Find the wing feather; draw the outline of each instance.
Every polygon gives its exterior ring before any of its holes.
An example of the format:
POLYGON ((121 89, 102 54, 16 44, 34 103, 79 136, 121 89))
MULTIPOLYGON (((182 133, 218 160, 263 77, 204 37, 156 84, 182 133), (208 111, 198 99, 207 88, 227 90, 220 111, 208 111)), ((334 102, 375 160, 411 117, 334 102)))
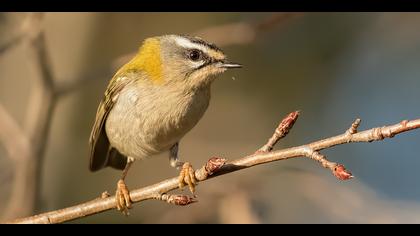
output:
POLYGON ((105 129, 105 123, 110 112, 114 106, 122 89, 132 81, 126 77, 115 77, 115 79, 112 79, 108 86, 103 98, 100 103, 98 107, 96 115, 95 122, 92 129, 89 141, 90 147, 90 171, 96 171, 105 167, 110 166, 119 169, 124 169, 124 163, 123 163, 126 159, 126 157, 120 153, 114 148, 110 144, 105 129))

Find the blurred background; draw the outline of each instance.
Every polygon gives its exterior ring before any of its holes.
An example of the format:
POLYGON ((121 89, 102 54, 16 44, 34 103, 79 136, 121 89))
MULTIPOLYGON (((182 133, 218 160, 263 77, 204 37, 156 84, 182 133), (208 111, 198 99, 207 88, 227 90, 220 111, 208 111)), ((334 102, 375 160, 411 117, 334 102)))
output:
MULTIPOLYGON (((88 140, 98 104, 110 79, 118 67, 129 59, 146 37, 171 33, 199 35, 221 47, 231 60, 245 65, 243 69, 226 72, 213 86, 211 104, 203 119, 180 143, 180 157, 198 168, 210 157, 217 156, 233 159, 252 153, 267 141, 281 119, 290 111, 301 110, 301 116, 289 135, 277 145, 276 149, 299 145, 344 132, 358 116, 362 119, 360 130, 395 123, 402 120, 419 118, 420 82, 420 13, 44 13, 1 13, 0 21, 0 211, 4 220, 62 208, 96 198, 105 190, 113 195, 120 172, 112 169, 89 173, 88 140)), ((420 131, 413 131, 379 142, 341 145, 322 152, 331 160, 344 164, 356 177, 350 181, 340 181, 316 162, 303 158, 271 163, 216 178, 200 184, 197 191, 199 203, 179 208, 159 201, 147 201, 134 205, 129 218, 114 210, 77 220, 70 223, 420 223, 420 189, 418 171, 420 163, 420 131)), ((146 186, 179 174, 168 163, 168 153, 135 164, 126 179, 130 189, 146 186)))

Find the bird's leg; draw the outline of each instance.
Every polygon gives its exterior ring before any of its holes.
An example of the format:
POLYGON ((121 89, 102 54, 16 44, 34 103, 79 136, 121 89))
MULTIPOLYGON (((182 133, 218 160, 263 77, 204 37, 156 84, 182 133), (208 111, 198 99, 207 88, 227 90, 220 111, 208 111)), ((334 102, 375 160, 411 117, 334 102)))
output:
POLYGON ((197 182, 195 176, 195 172, 192 166, 189 162, 181 162, 178 157, 178 150, 179 144, 178 142, 172 146, 170 150, 170 164, 172 167, 176 167, 179 171, 181 168, 178 180, 179 188, 181 189, 186 185, 188 185, 191 192, 194 193, 195 189, 195 186, 197 182))
POLYGON ((134 161, 134 159, 128 156, 126 165, 124 169, 120 180, 118 181, 117 186, 116 195, 115 197, 116 201, 117 209, 127 215, 129 214, 128 209, 131 208, 131 201, 128 188, 127 187, 124 181, 129 169, 134 161))

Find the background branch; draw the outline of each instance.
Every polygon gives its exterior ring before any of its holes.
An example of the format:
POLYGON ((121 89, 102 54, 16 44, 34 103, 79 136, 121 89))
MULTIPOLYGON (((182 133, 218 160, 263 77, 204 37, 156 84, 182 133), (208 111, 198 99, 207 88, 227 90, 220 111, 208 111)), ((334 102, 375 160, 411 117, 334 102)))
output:
POLYGON ((7 219, 19 217, 32 214, 36 210, 36 206, 40 206, 40 197, 42 165, 45 150, 50 126, 54 108, 57 100, 57 94, 50 62, 45 39, 45 35, 41 23, 44 15, 41 13, 31 13, 24 22, 21 28, 20 35, 22 42, 27 42, 35 67, 40 75, 39 79, 32 89, 25 117, 24 129, 20 128, 19 124, 12 118, 2 106, 0 106, 0 119, 5 122, 3 126, 9 129, 0 130, 0 135, 2 143, 8 151, 9 157, 13 160, 14 176, 10 199, 4 212, 2 218, 7 219))
POLYGON ((255 42, 257 39, 262 37, 264 33, 276 28, 278 29, 279 27, 284 26, 292 19, 303 16, 303 13, 273 13, 260 21, 254 22, 239 22, 215 26, 207 28, 197 31, 191 34, 207 39, 212 42, 219 46, 240 45, 246 45, 255 42))
MULTIPOLYGON (((357 133, 357 128, 360 123, 359 119, 352 124, 351 128, 344 132, 343 134, 313 142, 308 144, 270 152, 260 152, 228 162, 224 159, 215 157, 210 159, 204 166, 195 172, 196 179, 200 182, 211 178, 254 166, 266 163, 298 157, 307 157, 325 163, 325 167, 335 166, 332 169, 334 175, 341 180, 350 179, 348 178, 341 178, 340 174, 347 173, 342 165, 332 164, 326 160, 324 156, 319 157, 319 151, 338 145, 354 142, 369 142, 382 140, 385 138, 390 138, 400 133, 420 128, 420 119, 409 121, 405 120, 399 123, 393 125, 374 128, 357 133)), ((58 223, 67 221, 102 212, 116 207, 115 197, 108 194, 102 194, 102 196, 91 201, 67 208, 12 221, 5 223, 58 223)), ((178 188, 178 176, 153 185, 131 191, 130 195, 132 202, 138 202, 151 199, 157 199, 172 203, 179 205, 185 205, 193 202, 190 197, 185 196, 175 195, 171 198, 167 193, 178 188)), ((294 117, 291 112, 281 123, 291 128, 297 117, 290 119, 290 117, 294 117)), ((282 137, 274 134, 272 137, 282 137)), ((270 139, 268 143, 274 142, 270 139)))
POLYGON ((28 14, 23 21, 20 26, 11 38, 0 46, 0 54, 3 54, 12 49, 16 46, 20 45, 23 42, 38 34, 40 30, 40 29, 39 25, 42 19, 43 15, 43 13, 28 13, 28 14))
POLYGON ((28 138, 14 118, 10 115, 3 105, 0 104, 0 143, 2 143, 7 152, 9 158, 13 161, 17 161, 20 159, 26 159, 30 152, 30 146, 28 138))

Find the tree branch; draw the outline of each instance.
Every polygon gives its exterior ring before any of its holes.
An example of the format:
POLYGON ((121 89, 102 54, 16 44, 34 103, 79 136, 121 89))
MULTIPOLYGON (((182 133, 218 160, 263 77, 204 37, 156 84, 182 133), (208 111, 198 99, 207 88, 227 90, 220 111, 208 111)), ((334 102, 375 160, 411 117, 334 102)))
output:
MULTIPOLYGON (((330 162, 318 151, 338 145, 354 142, 369 142, 382 140, 385 138, 390 138, 400 133, 420 128, 420 119, 409 121, 405 120, 393 125, 374 128, 360 132, 356 131, 361 121, 358 118, 347 131, 340 135, 324 139, 300 146, 283 149, 278 151, 267 152, 260 152, 228 162, 225 159, 216 157, 212 158, 202 167, 195 171, 195 176, 198 182, 229 173, 262 164, 299 157, 306 157, 318 161, 325 167, 330 169, 337 178, 343 180, 351 178, 351 174, 348 173, 343 166, 335 163, 330 162)), ((115 197, 105 193, 101 197, 85 203, 70 207, 8 222, 5 223, 59 223, 72 220, 116 208, 116 204, 115 197)), ((132 202, 139 202, 151 199, 157 199, 178 205, 186 205, 195 201, 186 196, 174 195, 168 195, 167 193, 178 188, 178 176, 153 185, 131 191, 130 195, 132 202)), ((297 118, 299 112, 295 112, 288 115, 281 123, 287 128, 285 133, 290 129, 297 118)), ((280 139, 281 135, 273 134, 274 139, 280 139)), ((274 143, 271 138, 266 145, 274 143)))

